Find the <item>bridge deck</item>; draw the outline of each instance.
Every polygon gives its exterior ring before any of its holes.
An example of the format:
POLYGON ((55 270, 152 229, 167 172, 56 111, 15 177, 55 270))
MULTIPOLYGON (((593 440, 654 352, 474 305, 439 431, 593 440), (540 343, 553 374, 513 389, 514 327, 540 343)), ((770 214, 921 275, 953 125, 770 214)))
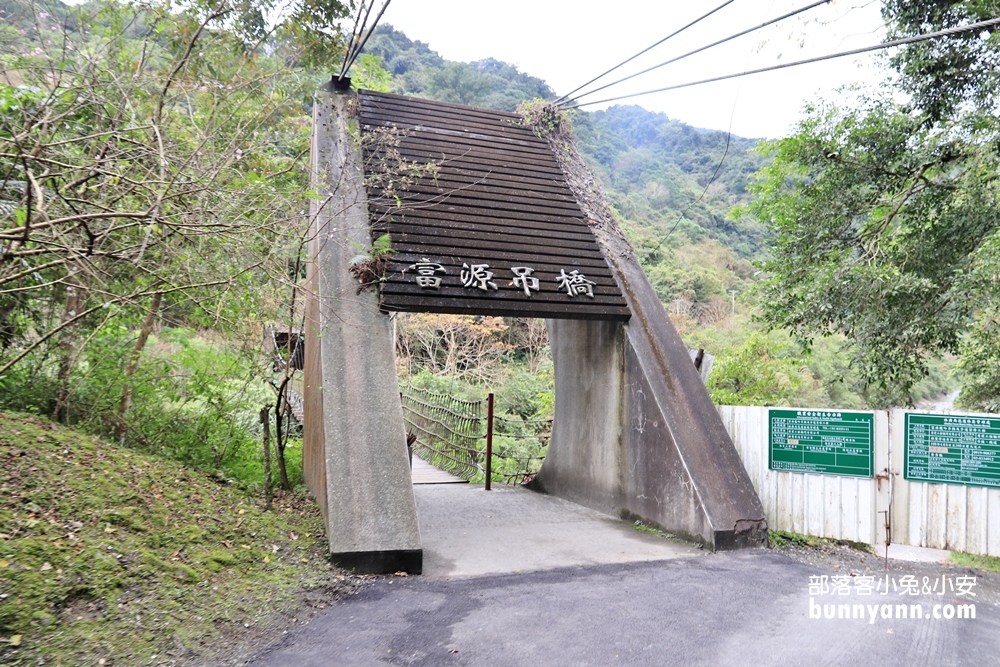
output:
POLYGON ((413 485, 428 484, 462 484, 467 483, 467 481, 433 466, 414 454, 412 460, 411 476, 413 485))

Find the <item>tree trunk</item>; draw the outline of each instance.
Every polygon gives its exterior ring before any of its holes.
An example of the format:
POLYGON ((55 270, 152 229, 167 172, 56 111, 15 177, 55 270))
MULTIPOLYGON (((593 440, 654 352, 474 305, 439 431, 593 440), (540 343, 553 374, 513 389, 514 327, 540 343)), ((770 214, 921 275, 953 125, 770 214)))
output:
POLYGON ((260 421, 263 427, 264 473, 264 483, 266 503, 265 510, 272 510, 273 492, 273 487, 271 471, 270 422, 269 414, 270 406, 261 409, 260 414, 260 421))
POLYGON ((125 377, 116 420, 114 434, 117 439, 123 440, 126 432, 125 416, 130 407, 132 394, 132 387, 131 380, 137 368, 141 353, 155 324, 157 315, 162 301, 162 292, 155 293, 140 330, 138 338, 129 357, 128 364, 125 370, 125 377))
MULTIPOLYGON (((275 410, 276 418, 276 441, 277 461, 279 474, 280 486, 282 490, 292 490, 287 473, 285 458, 285 448, 287 444, 287 434, 283 432, 283 420, 291 418, 288 408, 288 404, 285 398, 290 378, 286 377, 283 381, 278 393, 275 410)), ((289 354, 289 363, 291 359, 291 354, 289 354)))
MULTIPOLYGON (((72 324, 63 331, 59 339, 60 359, 57 377, 59 386, 54 413, 54 419, 65 423, 69 422, 69 382, 75 356, 76 342, 76 325, 72 324)), ((65 323, 73 319, 81 310, 85 301, 86 291, 80 280, 75 275, 79 270, 75 264, 69 264, 66 285, 66 296, 61 323, 65 323)))

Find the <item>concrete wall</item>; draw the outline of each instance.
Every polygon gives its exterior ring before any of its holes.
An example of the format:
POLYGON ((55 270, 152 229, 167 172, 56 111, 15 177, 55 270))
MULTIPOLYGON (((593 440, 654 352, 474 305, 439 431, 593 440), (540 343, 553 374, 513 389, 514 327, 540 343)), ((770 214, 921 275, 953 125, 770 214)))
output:
POLYGON ((630 519, 634 518, 701 541, 716 550, 762 545, 767 536, 763 509, 685 347, 677 341, 680 367, 669 366, 666 372, 651 358, 655 342, 642 342, 643 330, 633 322, 626 325, 604 322, 549 320, 548 325, 555 371, 555 418, 552 438, 543 466, 532 483, 533 488, 630 519), (692 403, 683 392, 700 392, 706 401, 692 403))
POLYGON ((405 433, 394 362, 391 328, 388 317, 380 312, 374 291, 357 292, 358 284, 349 273, 349 263, 359 247, 370 247, 371 242, 359 147, 348 130, 357 123, 350 115, 349 92, 321 94, 314 111, 312 156, 313 186, 320 198, 311 205, 315 222, 309 250, 313 260, 308 273, 305 403, 306 411, 304 454, 305 478, 324 509, 332 562, 361 572, 421 571, 422 554, 405 441, 405 433))
MULTIPOLYGON (((305 342, 302 395, 304 412, 303 419, 303 474, 306 484, 322 509, 324 517, 328 517, 324 425, 321 416, 323 412, 322 373, 320 358, 321 329, 319 320, 318 271, 316 262, 312 261, 307 266, 305 313, 305 342)), ((318 232, 318 218, 314 216, 310 232, 309 254, 313 259, 319 255, 318 232)))
POLYGON ((690 355, 596 185, 595 180, 567 137, 556 132, 548 138, 633 315, 619 336, 604 323, 549 324, 555 367, 556 423, 546 459, 535 480, 537 488, 628 517, 637 517, 668 530, 697 538, 716 550, 764 545, 767 527, 761 503, 690 355), (613 358, 617 368, 598 363, 613 358), (588 368, 602 381, 591 381, 588 368))
POLYGON ((874 438, 875 472, 883 478, 861 478, 773 471, 768 469, 768 408, 720 406, 719 411, 762 501, 769 525, 772 529, 830 538, 854 540, 874 545, 884 545, 886 536, 884 511, 891 514, 891 538, 893 543, 1000 556, 1000 490, 960 485, 911 482, 903 478, 904 432, 905 410, 874 411, 874 438))

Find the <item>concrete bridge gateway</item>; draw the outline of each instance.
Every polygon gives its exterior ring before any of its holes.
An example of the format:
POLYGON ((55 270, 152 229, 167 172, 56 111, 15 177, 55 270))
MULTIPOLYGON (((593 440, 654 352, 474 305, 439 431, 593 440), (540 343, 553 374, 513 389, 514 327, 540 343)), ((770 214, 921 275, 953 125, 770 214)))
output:
POLYGON ((332 88, 321 94, 315 108, 312 153, 313 201, 304 372, 305 476, 326 517, 330 551, 335 564, 365 572, 422 571, 422 549, 410 476, 388 312, 396 310, 546 318, 555 368, 556 401, 552 440, 532 488, 614 515, 635 518, 697 540, 716 550, 764 545, 768 531, 762 507, 740 459, 688 353, 588 171, 554 115, 533 126, 518 115, 388 94, 332 88), (379 256, 372 244, 387 234, 394 253, 379 256), (367 248, 370 256, 359 271, 358 248, 367 248), (378 284, 360 291, 357 274, 378 284))

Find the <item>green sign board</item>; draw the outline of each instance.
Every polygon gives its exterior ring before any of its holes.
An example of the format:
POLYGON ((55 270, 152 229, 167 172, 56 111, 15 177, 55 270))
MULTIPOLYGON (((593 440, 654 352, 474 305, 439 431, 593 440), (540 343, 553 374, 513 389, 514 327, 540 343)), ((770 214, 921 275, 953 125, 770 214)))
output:
POLYGON ((872 477, 874 473, 874 416, 870 413, 812 410, 770 409, 769 414, 769 466, 770 470, 862 477, 872 477))
POLYGON ((904 478, 913 481, 940 483, 949 483, 1000 488, 1000 418, 974 416, 942 415, 907 413, 905 417, 904 478))

